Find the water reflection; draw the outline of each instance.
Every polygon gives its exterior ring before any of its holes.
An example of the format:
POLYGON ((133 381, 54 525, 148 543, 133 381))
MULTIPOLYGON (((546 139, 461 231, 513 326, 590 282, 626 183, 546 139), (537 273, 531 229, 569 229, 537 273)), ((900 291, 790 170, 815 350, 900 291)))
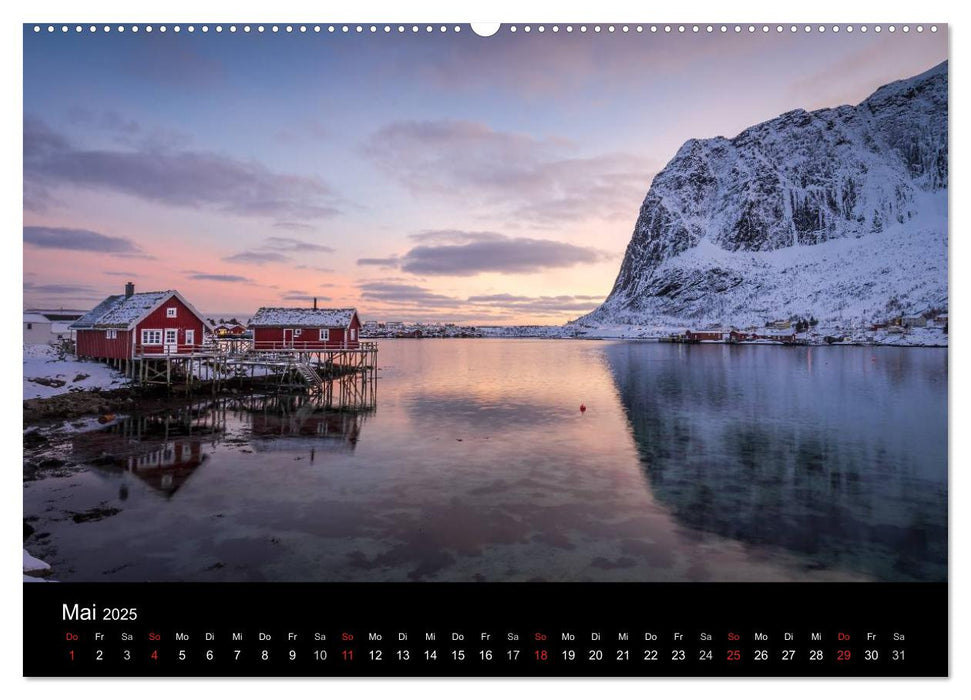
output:
MULTIPOLYGON (((77 434, 72 440, 73 455, 77 461, 91 464, 103 473, 113 474, 120 471, 133 475, 167 498, 172 497, 207 459, 203 444, 217 439, 223 430, 209 404, 202 403, 176 410, 125 418, 102 430, 77 434)), ((119 485, 119 498, 126 501, 129 491, 127 483, 119 485)))
POLYGON ((101 431, 75 436, 70 443, 80 470, 24 483, 24 510, 50 538, 35 547, 61 580, 488 581, 640 581, 937 580, 946 577, 946 353, 933 350, 695 346, 579 341, 383 341, 379 410, 335 410, 325 396, 232 397, 128 419, 101 431))
POLYGON ((224 409, 233 413, 238 418, 247 417, 249 425, 249 443, 258 453, 276 450, 294 451, 305 449, 313 453, 336 450, 353 451, 359 439, 363 425, 370 411, 342 411, 323 407, 316 397, 303 394, 260 397, 244 397, 226 402, 224 409))
MULTIPOLYGON (((71 441, 75 461, 89 464, 113 478, 120 472, 133 475, 166 498, 171 498, 222 443, 242 441, 256 452, 287 451, 306 451, 313 462, 318 453, 354 450, 369 411, 334 410, 319 396, 304 394, 291 395, 243 396, 226 400, 196 402, 189 405, 152 414, 125 417, 105 429, 77 434, 71 441)), ((127 500, 129 489, 126 482, 119 487, 119 499, 127 500)))
POLYGON ((721 346, 683 346, 674 353, 653 344, 616 344, 605 349, 652 491, 686 526, 753 544, 776 546, 808 557, 814 566, 848 568, 889 580, 945 580, 947 556, 947 492, 946 351, 860 348, 760 348, 721 346))

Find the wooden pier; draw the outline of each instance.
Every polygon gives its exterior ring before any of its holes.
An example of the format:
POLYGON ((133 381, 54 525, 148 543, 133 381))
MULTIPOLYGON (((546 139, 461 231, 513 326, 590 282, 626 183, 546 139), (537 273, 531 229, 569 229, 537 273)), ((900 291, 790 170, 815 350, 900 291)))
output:
POLYGON ((215 393, 234 380, 260 380, 281 390, 303 389, 338 403, 345 397, 351 403, 373 403, 377 373, 377 344, 373 342, 359 342, 352 345, 322 349, 293 346, 256 348, 251 340, 232 339, 168 353, 136 348, 131 360, 108 360, 137 384, 207 389, 215 393))

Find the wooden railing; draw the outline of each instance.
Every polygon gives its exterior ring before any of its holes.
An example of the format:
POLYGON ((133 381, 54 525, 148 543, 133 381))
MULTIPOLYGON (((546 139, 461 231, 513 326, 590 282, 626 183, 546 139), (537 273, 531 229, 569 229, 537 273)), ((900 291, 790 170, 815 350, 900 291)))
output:
POLYGON ((373 343, 364 343, 358 340, 328 341, 319 340, 303 341, 254 341, 251 348, 256 351, 284 351, 313 352, 339 350, 357 350, 372 347, 373 343))
POLYGON ((153 344, 139 344, 135 344, 134 355, 158 355, 160 356, 182 354, 209 354, 220 352, 219 346, 209 343, 188 345, 184 344, 175 345, 153 344))
POLYGON ((262 341, 258 342, 242 339, 228 339, 224 338, 201 344, 170 346, 155 344, 136 344, 134 350, 135 356, 161 357, 179 355, 242 355, 249 351, 272 352, 310 353, 349 350, 374 351, 378 345, 373 341, 344 341, 338 342, 316 341, 262 341))

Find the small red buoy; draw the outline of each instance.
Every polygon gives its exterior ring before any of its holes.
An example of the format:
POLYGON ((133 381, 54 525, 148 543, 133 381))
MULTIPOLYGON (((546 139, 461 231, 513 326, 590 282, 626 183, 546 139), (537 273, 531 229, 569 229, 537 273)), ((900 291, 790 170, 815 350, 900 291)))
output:
POLYGON ((582 413, 586 411, 586 407, 585 404, 581 403, 580 408, 580 412, 582 413))

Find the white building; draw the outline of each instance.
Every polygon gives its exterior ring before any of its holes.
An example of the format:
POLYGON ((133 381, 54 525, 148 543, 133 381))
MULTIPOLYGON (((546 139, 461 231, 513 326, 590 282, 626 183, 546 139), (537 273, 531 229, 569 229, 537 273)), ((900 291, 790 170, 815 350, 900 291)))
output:
POLYGON ((69 326, 86 312, 79 310, 56 310, 28 309, 23 312, 23 344, 55 344, 63 340, 73 339, 74 335, 69 326))
POLYGON ((29 312, 24 312, 23 317, 23 342, 26 344, 43 344, 51 342, 52 322, 45 316, 39 313, 29 312))

